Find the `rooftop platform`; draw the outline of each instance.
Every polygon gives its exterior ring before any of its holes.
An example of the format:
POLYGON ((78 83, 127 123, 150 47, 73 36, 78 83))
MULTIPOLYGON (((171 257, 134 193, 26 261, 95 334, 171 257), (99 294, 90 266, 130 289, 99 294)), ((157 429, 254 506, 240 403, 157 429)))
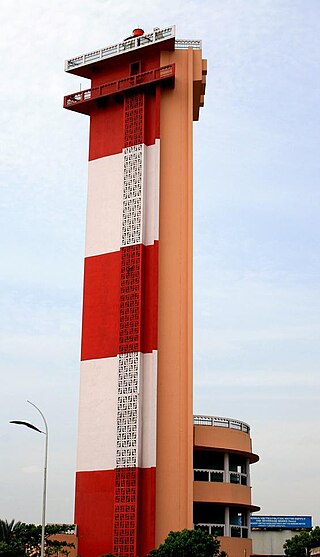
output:
POLYGON ((237 420, 229 418, 222 417, 208 416, 198 415, 194 415, 194 425, 200 425, 220 427, 234 429, 250 434, 250 427, 247 423, 237 420))
POLYGON ((65 65, 65 71, 71 73, 85 77, 88 77, 88 66, 98 63, 129 52, 138 50, 155 45, 160 45, 167 49, 186 49, 190 48, 200 50, 202 46, 200 40, 175 40, 175 26, 171 26, 163 29, 155 28, 152 33, 144 34, 140 36, 131 37, 119 43, 96 50, 70 59, 66 60, 65 65))

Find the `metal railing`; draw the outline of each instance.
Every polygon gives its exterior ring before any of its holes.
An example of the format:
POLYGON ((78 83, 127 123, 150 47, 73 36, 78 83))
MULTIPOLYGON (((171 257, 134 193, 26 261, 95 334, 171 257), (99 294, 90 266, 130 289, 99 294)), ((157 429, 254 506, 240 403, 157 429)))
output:
POLYGON ((220 536, 224 536, 225 526, 224 524, 203 523, 196 523, 198 524, 194 524, 194 529, 198 529, 207 532, 208 534, 220 536))
POLYGON ((198 468, 194 468, 194 481, 219 482, 225 482, 235 484, 243 485, 247 485, 247 481, 248 476, 246 473, 234 472, 230 471, 226 473, 226 477, 224 470, 208 469, 198 468), (227 478, 225 481, 225 477, 227 478))
POLYGON ((244 538, 248 538, 248 536, 249 530, 247 526, 234 525, 230 524, 230 536, 233 537, 244 538))
POLYGON ((65 61, 65 71, 70 71, 78 67, 84 66, 102 60, 133 50, 137 49, 175 37, 175 26, 172 26, 162 29, 155 28, 152 33, 146 34, 136 37, 131 38, 122 42, 72 58, 65 61))
POLYGON ((104 84, 97 87, 80 91, 64 97, 64 107, 67 108, 76 104, 81 103, 116 93, 139 86, 161 80, 166 79, 173 78, 175 74, 175 67, 174 63, 169 65, 165 66, 115 81, 104 84))
POLYGON ((224 470, 203 469, 195 468, 194 469, 194 481, 220 482, 224 482, 224 470))
POLYGON ((206 532, 212 535, 243 538, 248 538, 249 532, 249 528, 246 526, 234 525, 230 524, 229 529, 225 527, 225 524, 205 523, 198 523, 194 525, 194 529, 198 529, 206 532))
POLYGON ((250 429, 249 425, 244 422, 228 418, 211 416, 194 415, 193 420, 194 425, 202 425, 219 427, 223 427, 238 430, 250 434, 250 429))
POLYGON ((182 49, 184 50, 189 48, 190 47, 195 50, 201 50, 202 48, 202 42, 201 40, 177 39, 175 41, 175 48, 178 49, 182 49))
POLYGON ((247 485, 247 479, 248 475, 246 473, 238 472, 234 472, 230 471, 229 474, 229 482, 234 484, 247 485))

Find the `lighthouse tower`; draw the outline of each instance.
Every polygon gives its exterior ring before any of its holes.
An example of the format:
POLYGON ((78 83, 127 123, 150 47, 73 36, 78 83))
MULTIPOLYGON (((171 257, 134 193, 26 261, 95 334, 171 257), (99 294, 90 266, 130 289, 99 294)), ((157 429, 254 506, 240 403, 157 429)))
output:
POLYGON ((121 557, 143 557, 166 537, 169 531, 192 527, 192 451, 193 447, 192 376, 192 124, 198 117, 205 90, 206 62, 201 58, 201 41, 175 40, 175 27, 169 27, 146 34, 140 28, 120 43, 68 60, 65 68, 67 72, 91 79, 91 88, 64 97, 64 108, 90 116, 88 191, 84 278, 78 452, 76 480, 75 522, 78 526, 79 554, 83 557, 98 557, 109 552, 121 557))

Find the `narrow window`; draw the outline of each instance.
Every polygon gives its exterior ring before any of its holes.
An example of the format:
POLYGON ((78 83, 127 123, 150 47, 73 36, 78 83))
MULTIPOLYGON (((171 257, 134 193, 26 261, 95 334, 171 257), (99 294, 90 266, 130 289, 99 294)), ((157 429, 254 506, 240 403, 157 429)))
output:
POLYGON ((137 61, 130 64, 130 75, 136 75, 140 73, 141 73, 141 61, 137 61))

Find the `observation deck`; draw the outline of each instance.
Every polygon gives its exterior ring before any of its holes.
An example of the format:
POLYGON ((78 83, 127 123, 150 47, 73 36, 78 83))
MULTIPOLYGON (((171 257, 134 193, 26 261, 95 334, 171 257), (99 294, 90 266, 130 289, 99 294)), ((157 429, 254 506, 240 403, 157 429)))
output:
POLYGON ((93 102, 106 97, 120 94, 131 89, 139 88, 151 85, 160 82, 164 82, 169 85, 173 86, 175 77, 175 64, 170 64, 118 80, 107 83, 96 87, 71 94, 64 97, 64 108, 79 112, 85 114, 90 114, 90 109, 93 102))
MULTIPOLYGON (((76 92, 65 96, 63 106, 67 109, 88 115, 92 114, 93 107, 104 107, 107 102, 107 97, 114 97, 115 101, 121 100, 125 92, 131 90, 144 89, 149 86, 161 83, 166 86, 174 87, 175 81, 175 64, 169 54, 176 50, 201 51, 202 45, 201 40, 175 39, 175 25, 161 29, 155 27, 152 33, 146 33, 141 29, 135 29, 132 36, 119 43, 72 58, 65 62, 65 71, 91 80, 91 88, 76 92), (142 68, 140 58, 144 61, 142 68), (109 76, 110 81, 106 82, 109 76)), ((200 54, 200 64, 197 60, 193 82, 193 119, 198 120, 200 107, 204 106, 204 99, 207 69, 206 60, 201 60, 201 52, 191 52, 191 56, 198 60, 200 54)))
POLYGON ((191 48, 199 51, 202 47, 201 40, 179 40, 175 39, 175 26, 171 26, 162 29, 154 28, 153 32, 139 36, 129 38, 119 43, 106 47, 66 60, 65 65, 65 71, 71 73, 87 77, 88 66, 129 52, 139 50, 143 48, 148 47, 166 42, 166 49, 186 49, 191 48))
POLYGON ((223 417, 208 416, 200 415, 194 415, 194 425, 201 425, 210 426, 223 427, 233 429, 244 432, 250 434, 250 429, 249 425, 241 421, 223 417))
POLYGON ((249 459, 250 463, 258 462, 259 456, 253 453, 250 434, 250 427, 247 423, 234 419, 222 417, 199 415, 195 415, 193 419, 194 425, 194 447, 209 450, 214 447, 218 451, 231 451, 236 454, 241 455, 249 459))
POLYGON ((194 415, 193 486, 193 516, 194 528, 218 536, 222 550, 236 557, 252 554, 252 544, 250 528, 250 517, 252 512, 260 510, 258 506, 252 504, 251 496, 250 465, 260 459, 252 450, 249 425, 243 421, 223 417, 194 415))

